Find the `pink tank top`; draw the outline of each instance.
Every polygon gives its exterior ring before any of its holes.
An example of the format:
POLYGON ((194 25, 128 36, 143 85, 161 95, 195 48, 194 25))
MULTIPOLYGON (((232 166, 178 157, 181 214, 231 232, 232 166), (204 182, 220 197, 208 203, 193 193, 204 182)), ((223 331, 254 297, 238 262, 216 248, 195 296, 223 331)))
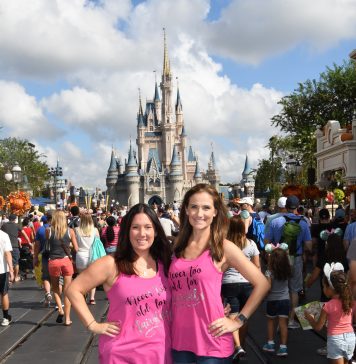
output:
POLYGON ((208 325, 215 320, 224 316, 224 310, 221 295, 222 274, 215 266, 209 250, 207 250, 194 260, 188 260, 174 257, 169 272, 169 280, 172 292, 172 348, 179 351, 190 351, 199 356, 211 356, 221 358, 229 357, 234 351, 233 339, 231 333, 225 334, 218 338, 214 338, 208 331, 208 325))
POLYGON ((107 294, 110 305, 107 320, 121 323, 121 332, 116 337, 112 338, 106 335, 101 335, 99 341, 99 358, 101 364, 115 364, 124 363, 135 364, 142 361, 151 364, 172 364, 171 351, 171 294, 167 278, 164 274, 163 265, 159 263, 157 275, 152 278, 144 278, 133 275, 120 274, 118 278, 107 294))

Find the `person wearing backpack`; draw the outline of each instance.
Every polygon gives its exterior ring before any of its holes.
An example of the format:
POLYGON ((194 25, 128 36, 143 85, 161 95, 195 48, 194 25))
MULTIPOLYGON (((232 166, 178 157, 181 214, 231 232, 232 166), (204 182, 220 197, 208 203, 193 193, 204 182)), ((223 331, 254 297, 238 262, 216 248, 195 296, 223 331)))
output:
POLYGON ((303 251, 305 247, 310 250, 312 244, 310 231, 306 221, 297 215, 297 209, 299 205, 299 199, 293 195, 287 196, 286 205, 287 213, 271 221, 270 227, 265 237, 265 242, 269 242, 275 245, 284 242, 288 244, 290 261, 292 268, 292 275, 289 281, 289 287, 291 300, 291 309, 289 317, 288 328, 292 329, 299 328, 299 324, 295 320, 295 315, 294 308, 298 306, 298 301, 299 299, 298 292, 303 289, 303 251))
POLYGON ((247 231, 246 229, 246 238, 253 240, 256 244, 259 250, 264 250, 264 224, 261 218, 258 213, 254 211, 253 206, 253 199, 250 197, 243 197, 239 202, 242 211, 247 210, 250 216, 247 220, 243 217, 247 231))

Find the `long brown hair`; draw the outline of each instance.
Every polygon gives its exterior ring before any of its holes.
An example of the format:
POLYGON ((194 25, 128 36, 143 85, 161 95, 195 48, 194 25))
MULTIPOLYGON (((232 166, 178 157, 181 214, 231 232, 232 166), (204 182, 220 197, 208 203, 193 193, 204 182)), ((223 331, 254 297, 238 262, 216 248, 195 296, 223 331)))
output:
POLYGON ((221 261, 223 257, 223 242, 226 237, 228 223, 227 210, 218 193, 215 188, 207 184, 198 184, 191 188, 185 195, 181 206, 180 219, 180 231, 175 241, 174 250, 176 257, 182 257, 185 249, 187 247, 189 239, 192 233, 192 226, 190 225, 186 210, 188 207, 190 199, 195 193, 206 192, 212 197, 214 207, 217 212, 216 216, 213 219, 210 229, 210 253, 215 261, 221 261))
POLYGON ((245 230, 245 225, 241 218, 238 216, 232 216, 229 220, 229 227, 227 235, 227 239, 231 241, 236 245, 242 250, 246 247, 247 243, 247 240, 245 230))
POLYGON ((288 255, 286 251, 280 248, 275 248, 269 256, 268 267, 268 269, 272 272, 273 276, 274 279, 284 281, 290 278, 291 276, 291 266, 289 260, 288 255))
POLYGON ((342 309, 345 314, 349 314, 353 305, 353 301, 352 292, 350 286, 348 282, 346 273, 343 271, 333 271, 330 275, 330 280, 333 287, 331 287, 325 275, 323 278, 323 283, 330 287, 334 289, 335 293, 339 295, 339 298, 342 304, 342 309))
POLYGON ((171 247, 156 213, 146 204, 139 203, 133 206, 123 218, 121 223, 117 248, 114 257, 119 272, 129 275, 137 275, 134 268, 134 263, 138 257, 134 250, 130 241, 130 231, 133 219, 138 213, 144 213, 151 220, 155 233, 154 241, 149 251, 153 259, 162 263, 164 267, 164 272, 168 277, 168 271, 171 260, 171 247))

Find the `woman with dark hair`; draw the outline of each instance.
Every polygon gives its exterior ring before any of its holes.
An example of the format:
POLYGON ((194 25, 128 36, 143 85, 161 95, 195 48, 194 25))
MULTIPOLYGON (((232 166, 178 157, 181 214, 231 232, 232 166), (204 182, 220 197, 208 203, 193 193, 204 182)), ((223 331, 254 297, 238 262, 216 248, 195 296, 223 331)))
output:
POLYGON ((269 285, 266 279, 257 267, 247 259, 241 250, 231 241, 226 240, 226 235, 228 224, 226 209, 217 191, 211 186, 204 184, 198 184, 189 190, 184 197, 180 212, 181 229, 175 243, 174 251, 175 255, 169 270, 169 278, 172 290, 172 337, 173 359, 175 363, 194 363, 209 359, 209 363, 231 363, 234 350, 233 338, 231 333, 239 329, 247 320, 256 309, 269 289, 269 285), (235 319, 224 316, 224 309, 220 294, 223 274, 229 268, 235 268, 252 284, 253 288, 251 294, 243 308, 235 319))
POLYGON ((120 232, 120 226, 118 226, 115 217, 111 216, 107 217, 106 222, 107 226, 103 227, 101 233, 101 239, 104 245, 107 254, 110 254, 115 252, 117 247, 119 232, 120 232))
POLYGON ((101 334, 99 341, 99 355, 100 363, 136 363, 141 357, 146 363, 159 364, 171 364, 171 335, 170 331, 171 305, 171 296, 167 278, 171 257, 170 245, 165 235, 157 216, 149 206, 144 204, 137 204, 130 209, 123 219, 119 236, 119 242, 115 255, 108 255, 96 261, 77 277, 67 291, 68 296, 79 317, 88 330, 96 334, 101 334), (85 303, 84 294, 97 285, 102 285, 106 293, 110 304, 106 322, 98 323, 85 303))
MULTIPOLYGON (((253 288, 251 284, 242 276, 240 272, 233 268, 229 268, 224 272, 222 288, 221 292, 225 302, 230 304, 231 308, 231 316, 235 318, 243 308, 253 288)), ((245 232, 245 222, 238 216, 232 216, 229 221, 229 228, 227 238, 229 240, 239 247, 247 258, 260 270, 259 250, 255 242, 247 238, 245 232)), ((234 358, 240 357, 245 355, 244 346, 248 326, 247 323, 233 333, 235 348, 234 358)))

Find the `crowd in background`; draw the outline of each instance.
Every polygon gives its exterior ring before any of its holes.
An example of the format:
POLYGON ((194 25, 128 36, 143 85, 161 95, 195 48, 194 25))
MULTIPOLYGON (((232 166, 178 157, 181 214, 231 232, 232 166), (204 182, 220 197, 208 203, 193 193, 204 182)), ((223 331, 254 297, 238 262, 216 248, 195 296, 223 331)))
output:
MULTIPOLYGON (((318 281, 321 288, 321 302, 332 302, 340 316, 348 314, 344 330, 351 335, 349 323, 353 305, 348 303, 346 310, 347 293, 339 293, 339 286, 349 289, 354 298, 356 293, 356 211, 340 205, 333 212, 326 208, 310 208, 302 206, 296 196, 280 197, 274 210, 249 196, 241 199, 239 203, 224 205, 212 189, 201 187, 186 195, 181 207, 175 200, 171 205, 149 206, 140 204, 129 210, 124 206, 110 211, 81 209, 74 205, 67 211, 58 210, 42 213, 34 208, 20 221, 16 215, 2 216, 0 237, 4 247, 0 285, 2 295, 3 327, 12 322, 8 292, 11 284, 33 277, 35 268, 40 266, 41 278, 45 305, 55 304, 58 311, 56 322, 68 326, 72 323, 70 311, 73 300, 83 296, 74 307, 87 328, 110 337, 120 334, 121 328, 113 318, 117 319, 118 309, 108 295, 111 307, 108 322, 100 326, 83 305, 96 305, 95 290, 97 285, 106 285, 109 292, 114 285, 113 278, 102 271, 100 264, 90 262, 90 251, 95 238, 99 238, 107 255, 105 262, 112 272, 119 272, 120 281, 127 288, 133 281, 140 289, 133 288, 132 295, 151 291, 144 285, 147 277, 156 277, 158 286, 162 285, 164 291, 172 289, 172 307, 164 306, 173 312, 172 345, 174 362, 181 363, 203 356, 227 358, 226 363, 237 362, 246 353, 244 345, 248 327, 247 320, 256 308, 249 298, 254 295, 258 304, 265 296, 267 341, 262 350, 281 356, 288 356, 288 329, 300 329, 294 310, 314 282, 318 281), (203 344, 189 336, 181 322, 174 322, 174 315, 191 315, 192 299, 197 304, 212 295, 217 301, 222 299, 222 306, 228 304, 228 313, 199 312, 192 319, 196 326, 209 325, 212 335, 202 334, 202 328, 194 330, 197 340, 211 343, 211 350, 206 354, 203 344), (220 286, 208 288, 193 277, 192 282, 202 290, 199 297, 180 286, 178 276, 192 274, 185 262, 196 261, 202 271, 209 271, 210 279, 216 279, 220 286), (150 236, 152 247, 159 246, 163 251, 159 253, 153 248, 142 249, 140 238, 135 237, 132 230, 140 228, 147 229, 149 225, 155 235, 150 236), (298 230, 294 247, 285 243, 284 228, 291 222, 297 222, 298 230), (204 252, 208 252, 221 273, 214 278, 215 272, 203 258, 204 252), (267 282, 263 288, 256 288, 264 280, 254 278, 262 272, 267 282), (228 341, 222 339, 232 331, 233 352, 228 341), (165 248, 174 253, 172 264, 165 255, 165 248), (210 337, 223 337, 218 346, 210 337), (275 341, 276 326, 279 326, 279 337, 275 341), (134 281, 130 277, 134 275, 144 279, 134 281), (221 317, 213 322, 208 321, 212 316, 221 317), (340 266, 333 267, 335 262, 342 263, 342 273, 340 266), (327 274, 324 268, 328 264, 331 268, 327 274), (190 338, 190 345, 186 343, 187 334, 190 338), (270 289, 266 297, 267 285, 270 289)), ((329 342, 338 332, 339 317, 328 331, 328 348, 317 348, 318 353, 332 359, 340 358, 337 344, 329 348, 329 342)), ((306 313, 306 317, 316 329, 320 329, 323 323, 306 313)), ((322 319, 333 319, 329 303, 322 312, 322 319)), ((102 339, 102 345, 113 345, 109 339, 102 339)), ((101 352, 102 362, 108 362, 107 354, 101 352)), ((126 293, 117 290, 117 295, 128 299, 126 293)), ((348 339, 353 353, 354 337, 348 339)), ((346 356, 348 360, 352 357, 349 347, 346 356)), ((167 292, 163 307, 170 297, 167 292)), ((164 356, 162 363, 171 362, 164 356)), ((168 315, 164 310, 159 315, 168 315)))

